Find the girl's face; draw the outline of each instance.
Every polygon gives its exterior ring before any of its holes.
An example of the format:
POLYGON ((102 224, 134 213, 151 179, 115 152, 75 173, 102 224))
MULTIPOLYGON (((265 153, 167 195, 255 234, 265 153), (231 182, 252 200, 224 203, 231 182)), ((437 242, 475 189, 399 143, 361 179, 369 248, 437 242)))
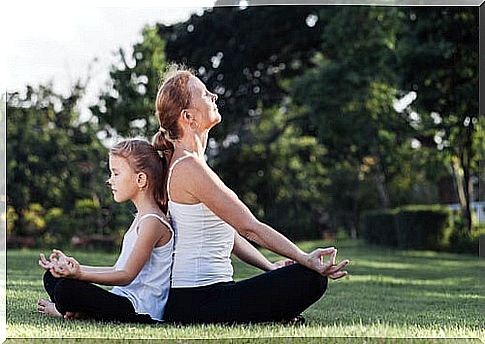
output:
POLYGON ((133 199, 138 192, 139 188, 136 182, 137 174, 133 172, 131 168, 126 159, 115 155, 110 154, 109 159, 109 165, 111 174, 108 183, 110 184, 114 198, 115 202, 122 202, 133 199))
POLYGON ((221 122, 221 116, 216 105, 217 95, 208 91, 206 87, 200 79, 192 75, 189 81, 189 86, 191 89, 191 95, 192 95, 190 108, 186 110, 194 116, 198 126, 204 129, 209 129, 221 122))

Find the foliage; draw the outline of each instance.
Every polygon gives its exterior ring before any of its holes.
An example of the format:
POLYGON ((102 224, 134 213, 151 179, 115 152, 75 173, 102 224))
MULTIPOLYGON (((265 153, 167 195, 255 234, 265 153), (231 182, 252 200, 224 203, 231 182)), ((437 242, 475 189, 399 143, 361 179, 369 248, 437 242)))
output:
POLYGON ((383 210, 376 210, 364 212, 362 215, 362 236, 368 243, 393 247, 397 247, 398 245, 395 220, 396 222, 397 209, 387 209, 383 210))
POLYGON ((484 158, 485 149, 478 150, 477 144, 478 136, 483 136, 483 129, 478 124, 478 38, 479 33, 478 8, 471 7, 461 8, 444 7, 431 11, 425 8, 406 8, 403 12, 403 25, 402 36, 397 47, 402 90, 416 91, 418 96, 412 108, 419 114, 421 130, 416 132, 420 141, 432 143, 438 150, 443 152, 448 164, 452 169, 465 223, 470 232, 472 225, 470 203, 472 199, 472 176, 477 174, 478 160, 484 158))
POLYGON ((400 249, 439 249, 443 242, 446 230, 449 225, 450 210, 443 206, 422 206, 411 205, 399 208, 396 219, 397 239, 397 244, 400 249))
POLYGON ((449 251, 459 253, 473 253, 478 254, 480 245, 479 241, 481 236, 485 236, 485 227, 474 227, 470 233, 466 227, 460 226, 456 226, 453 230, 449 238, 449 243, 448 247, 449 251))
POLYGON ((453 178, 468 228, 472 223, 468 208, 472 198, 471 181, 479 175, 479 161, 485 161, 485 130, 477 110, 478 32, 478 10, 474 8, 449 8, 314 6, 243 6, 239 7, 217 7, 191 16, 187 21, 169 26, 158 24, 144 29, 141 42, 134 44, 132 53, 120 50, 110 73, 111 79, 97 104, 91 108, 92 120, 80 124, 76 104, 84 90, 78 83, 67 97, 55 95, 49 85, 8 96, 7 151, 7 174, 8 190, 8 230, 10 235, 34 235, 47 242, 66 242, 71 234, 121 233, 130 220, 129 207, 114 205, 103 183, 106 177, 106 149, 99 139, 113 135, 152 137, 158 125, 154 112, 154 103, 161 73, 169 62, 182 62, 195 69, 208 88, 219 95, 218 105, 224 121, 211 134, 207 155, 209 163, 259 218, 294 238, 319 237, 322 231, 347 230, 353 238, 359 235, 359 220, 365 210, 380 208, 393 208, 415 203, 432 204, 442 201, 442 181, 453 178))
MULTIPOLYGON (((106 209, 112 204, 111 195, 105 185, 107 174, 107 150, 98 138, 95 124, 88 122, 80 123, 76 105, 83 92, 83 86, 78 84, 70 95, 65 97, 54 93, 49 86, 42 86, 36 89, 28 87, 25 94, 16 93, 8 95, 7 104, 7 136, 8 140, 7 153, 7 182, 9 186, 7 195, 8 213, 8 232, 11 238, 15 236, 29 236, 35 238, 40 245, 44 241, 55 244, 67 243, 75 232, 82 232, 87 234, 91 232, 106 233, 113 229, 113 222, 102 220, 102 208, 106 209)), ((111 216, 108 209, 105 217, 111 216)))
POLYGON ((135 44, 130 59, 125 51, 120 49, 117 55, 119 60, 118 64, 113 65, 110 73, 111 79, 111 85, 101 96, 98 104, 90 109, 99 120, 100 126, 108 138, 113 134, 113 130, 123 136, 138 136, 151 137, 158 129, 159 125, 156 118, 154 102, 160 82, 161 73, 165 70, 165 43, 157 34, 156 27, 145 27, 142 33, 142 42, 135 44))
POLYGON ((319 237, 325 228, 325 224, 321 220, 326 201, 324 191, 329 182, 322 161, 327 153, 325 148, 319 144, 314 137, 303 135, 294 122, 298 115, 298 109, 270 108, 262 112, 261 119, 249 125, 242 138, 228 147, 225 154, 217 160, 216 167, 225 166, 220 168, 222 177, 227 184, 233 187, 236 192, 258 217, 262 218, 283 233, 293 239, 312 238, 319 237))
POLYGON ((194 14, 185 22, 169 26, 159 25, 158 31, 162 39, 166 40, 166 52, 167 60, 186 64, 196 70, 209 89, 215 91, 219 96, 218 106, 224 120, 212 134, 217 141, 223 141, 229 133, 239 135, 248 121, 261 115, 263 109, 278 105, 285 99, 287 92, 280 80, 288 79, 300 74, 311 64, 311 58, 321 42, 321 29, 323 24, 316 15, 320 6, 292 6, 290 11, 287 6, 251 6, 249 7, 215 7, 207 10, 201 15, 194 14))
POLYGON ((369 211, 364 213, 362 218, 363 226, 363 236, 369 243, 394 247, 402 249, 443 249, 446 241, 446 236, 450 220, 450 210, 445 207, 437 205, 409 205, 402 207, 391 209, 369 211))

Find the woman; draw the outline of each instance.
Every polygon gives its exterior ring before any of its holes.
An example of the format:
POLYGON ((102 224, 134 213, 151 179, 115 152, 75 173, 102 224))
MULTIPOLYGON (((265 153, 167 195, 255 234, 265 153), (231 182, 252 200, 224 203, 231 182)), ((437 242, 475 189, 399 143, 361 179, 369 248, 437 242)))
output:
POLYGON ((333 248, 318 249, 308 254, 301 250, 284 236, 269 226, 258 221, 249 210, 206 164, 204 154, 207 144, 209 130, 221 121, 216 102, 218 96, 208 91, 203 83, 191 72, 174 66, 159 89, 156 101, 156 112, 160 125, 159 132, 154 136, 153 145, 163 152, 170 170, 166 179, 169 212, 175 233, 175 247, 171 289, 165 315, 165 320, 183 323, 242 322, 283 321, 293 319, 322 296, 327 286, 327 278, 338 279, 348 274, 342 270, 348 263, 347 259, 336 265, 335 260, 337 250, 333 248), (232 281, 233 270, 230 258, 231 252, 247 263, 268 272, 239 282, 232 281), (297 263, 280 263, 272 264, 245 239, 250 240, 297 263), (324 256, 330 257, 324 262, 324 256))

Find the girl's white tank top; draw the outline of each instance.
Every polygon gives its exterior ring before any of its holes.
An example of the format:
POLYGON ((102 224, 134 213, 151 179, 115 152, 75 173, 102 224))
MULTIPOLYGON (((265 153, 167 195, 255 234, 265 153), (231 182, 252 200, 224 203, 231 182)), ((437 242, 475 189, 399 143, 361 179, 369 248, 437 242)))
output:
POLYGON ((234 229, 215 214, 202 203, 194 204, 183 204, 172 201, 170 195, 170 180, 174 167, 181 161, 190 156, 183 156, 172 163, 167 180, 168 204, 169 214, 175 235, 174 254, 172 273, 172 288, 200 287, 220 282, 232 281, 233 269, 230 257, 234 243, 234 229))
POLYGON ((160 321, 163 319, 164 310, 168 297, 170 286, 170 275, 173 256, 173 248, 174 236, 172 228, 169 223, 157 214, 146 214, 141 217, 137 214, 131 226, 124 236, 121 253, 115 265, 115 270, 120 270, 124 268, 132 252, 138 236, 138 228, 141 221, 148 217, 155 217, 168 227, 172 234, 171 238, 165 245, 158 247, 154 247, 148 260, 139 273, 131 283, 125 286, 115 286, 110 291, 115 294, 126 297, 132 302, 135 310, 138 314, 148 314, 152 319, 160 321))

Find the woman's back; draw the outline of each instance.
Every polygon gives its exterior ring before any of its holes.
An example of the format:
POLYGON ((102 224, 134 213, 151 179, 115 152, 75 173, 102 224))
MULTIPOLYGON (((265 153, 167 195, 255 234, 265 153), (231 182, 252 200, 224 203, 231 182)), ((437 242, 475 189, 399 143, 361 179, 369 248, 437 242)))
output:
POLYGON ((179 158, 174 161, 169 171, 167 184, 168 198, 168 209, 175 235, 175 242, 174 259, 172 271, 172 287, 176 288, 204 286, 216 283, 232 281, 233 269, 230 258, 234 243, 234 229, 216 215, 206 206, 202 203, 192 204, 186 204, 175 202, 170 198, 170 183, 173 171, 177 164, 189 156, 187 155, 179 158))

